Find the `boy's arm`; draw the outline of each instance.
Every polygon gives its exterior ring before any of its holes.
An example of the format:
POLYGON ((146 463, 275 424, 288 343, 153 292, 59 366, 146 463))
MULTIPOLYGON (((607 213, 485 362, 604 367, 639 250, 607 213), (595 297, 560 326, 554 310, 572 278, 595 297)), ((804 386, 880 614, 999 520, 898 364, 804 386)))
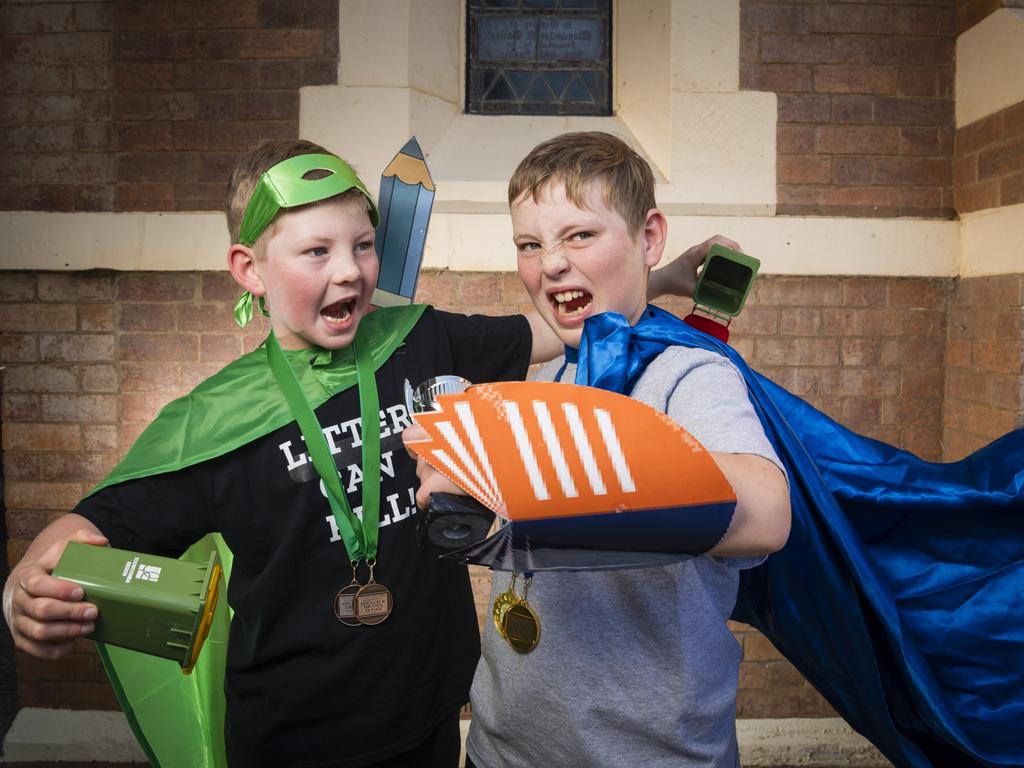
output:
MULTIPOLYGON (((711 452, 712 456, 736 493, 737 503, 730 526, 721 542, 706 553, 711 555, 737 557, 758 557, 781 549, 788 537, 790 525, 790 506, 788 485, 780 469, 769 460, 755 455, 711 452)), ((419 456, 409 451, 417 466, 416 470, 420 485, 416 494, 416 504, 421 509, 426 509, 431 493, 440 492, 462 495, 464 491, 434 469, 419 456)), ((426 433, 419 426, 413 425, 402 434, 405 442, 414 442, 424 438, 426 433)))
MULTIPOLYGON (((692 297, 696 282, 698 269, 705 259, 712 245, 717 243, 734 250, 742 250, 738 243, 721 235, 715 235, 710 238, 688 249, 671 263, 662 268, 651 272, 648 281, 647 299, 652 300, 667 295, 692 297)), ((532 334, 531 364, 547 362, 561 354, 564 348, 563 344, 554 332, 534 310, 525 314, 530 326, 532 334)))
POLYGON ((769 459, 757 455, 710 452, 713 458, 733 488, 737 501, 733 518, 724 538, 706 554, 733 557, 755 557, 769 554, 783 548, 789 535, 791 516, 789 489, 783 472, 769 459))
POLYGON ((92 633, 97 612, 95 605, 83 602, 84 592, 78 584, 53 577, 52 573, 68 541, 73 540, 95 545, 107 545, 107 539, 90 521, 79 515, 71 513, 53 522, 35 538, 23 557, 10 573, 3 592, 3 612, 17 648, 39 658, 56 659, 72 650, 75 638, 92 633))

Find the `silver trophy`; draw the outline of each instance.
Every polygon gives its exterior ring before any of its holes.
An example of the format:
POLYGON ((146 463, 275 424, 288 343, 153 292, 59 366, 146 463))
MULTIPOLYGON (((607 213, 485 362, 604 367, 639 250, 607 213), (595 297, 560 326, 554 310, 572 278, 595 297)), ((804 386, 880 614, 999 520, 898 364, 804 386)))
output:
MULTIPOLYGON (((459 549, 480 542, 486 537, 495 517, 494 513, 468 495, 444 493, 432 493, 419 525, 419 540, 421 544, 429 543, 447 550, 459 549)), ((455 375, 445 375, 427 379, 414 388, 407 379, 404 385, 407 410, 414 420, 417 414, 442 410, 437 401, 440 395, 461 393, 471 386, 471 382, 455 375)))

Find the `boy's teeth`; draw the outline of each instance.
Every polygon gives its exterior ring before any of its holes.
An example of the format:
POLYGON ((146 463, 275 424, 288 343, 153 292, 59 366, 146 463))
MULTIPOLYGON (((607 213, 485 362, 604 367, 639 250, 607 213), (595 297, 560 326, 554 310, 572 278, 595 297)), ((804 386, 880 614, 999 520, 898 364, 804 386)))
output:
POLYGON ((558 315, 562 317, 571 317, 579 315, 586 311, 589 307, 591 303, 591 299, 586 292, 579 290, 569 290, 567 291, 557 292, 552 294, 558 315))
POLYGON ((578 315, 586 311, 589 305, 583 306, 573 310, 568 310, 564 303, 558 303, 556 306, 559 315, 563 317, 570 317, 578 315))
POLYGON ((557 302, 561 303, 569 301, 575 298, 582 298, 584 294, 582 291, 574 290, 576 291, 567 291, 555 293, 554 297, 557 302))
POLYGON ((347 320, 351 314, 351 302, 345 302, 338 305, 333 305, 323 310, 324 316, 331 320, 341 322, 347 320))

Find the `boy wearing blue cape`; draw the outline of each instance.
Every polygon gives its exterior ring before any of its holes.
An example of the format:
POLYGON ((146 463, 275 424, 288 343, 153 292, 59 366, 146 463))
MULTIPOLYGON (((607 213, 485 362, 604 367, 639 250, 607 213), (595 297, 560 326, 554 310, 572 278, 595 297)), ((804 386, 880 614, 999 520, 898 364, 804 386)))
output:
MULTIPOLYGON (((341 159, 309 141, 268 143, 242 160, 228 185, 229 269, 245 292, 235 315, 244 326, 256 307, 269 314, 272 331, 264 345, 236 361, 161 412, 113 473, 69 514, 40 532, 10 576, 4 594, 4 613, 19 648, 43 659, 66 655, 77 636, 88 636, 97 614, 78 586, 50 575, 68 539, 176 557, 208 533, 220 532, 234 556, 227 597, 233 611, 227 655, 225 736, 227 761, 231 766, 438 766, 453 768, 459 755, 458 711, 467 698, 480 647, 466 567, 438 560, 438 550, 417 544, 414 466, 402 448, 400 434, 408 424, 402 384, 453 373, 474 381, 522 379, 530 362, 552 358, 561 346, 539 318, 463 316, 417 306, 369 310, 379 268, 374 242, 378 211, 360 179, 341 159)), ((675 280, 681 287, 706 252, 706 243, 680 262, 675 280)), ((223 756, 212 755, 202 764, 221 765, 223 756)))
MULTIPOLYGON (((1012 431, 961 460, 946 464, 928 462, 893 446, 854 433, 754 371, 727 345, 654 307, 639 310, 636 294, 618 306, 602 305, 593 288, 603 275, 619 274, 611 295, 621 298, 630 278, 613 259, 592 274, 577 250, 605 235, 593 226, 594 212, 612 208, 605 220, 630 219, 615 203, 625 182, 607 183, 608 197, 587 199, 588 186, 564 170, 565 156, 588 140, 576 135, 548 162, 539 147, 510 186, 521 274, 541 312, 567 343, 567 361, 578 345, 577 370, 547 368, 548 376, 643 398, 673 415, 712 451, 722 451, 717 430, 735 416, 741 391, 760 424, 748 433, 766 436, 789 481, 787 542, 759 565, 741 571, 739 593, 729 582, 705 621, 728 647, 723 625, 729 614, 759 629, 849 723, 899 768, 943 768, 950 765, 1019 768, 1024 762, 1024 600, 1024 429, 1012 431), (739 387, 721 377, 689 390, 686 360, 713 363, 707 354, 743 377, 739 387), (678 355, 683 367, 662 375, 662 361, 678 355), (585 318, 581 334, 570 333, 572 320, 585 318), (565 227, 581 216, 583 227, 565 227)), ((735 687, 735 658, 706 656, 686 639, 707 606, 695 597, 714 592, 716 581, 705 579, 682 600, 674 585, 647 570, 635 572, 630 592, 600 574, 537 573, 528 597, 544 628, 534 651, 519 657, 489 627, 472 695, 475 714, 468 752, 486 768, 538 764, 735 765, 721 738, 732 704, 722 680, 735 687), (716 678, 716 663, 726 665, 713 696, 700 698, 701 686, 716 678), (541 655, 562 643, 559 664, 541 655)), ((732 483, 742 507, 745 493, 718 453, 714 456, 732 483)), ((444 484, 424 474, 418 500, 444 484)), ((713 554, 738 532, 739 517, 713 554)))
MULTIPOLYGON (((492 599, 517 588, 539 617, 539 641, 526 654, 487 621, 481 659, 472 690, 473 719, 466 751, 477 768, 527 768, 540 765, 677 767, 682 765, 733 768, 738 762, 735 728, 735 701, 741 649, 726 625, 736 599, 740 572, 784 545, 790 527, 787 479, 749 401, 743 380, 727 359, 703 350, 671 346, 653 361, 628 394, 666 413, 706 447, 736 492, 737 506, 719 542, 702 555, 666 566, 630 570, 538 572, 531 575, 494 573, 492 599)), ((651 311, 646 300, 648 273, 662 258, 668 222, 654 201, 654 176, 648 164, 616 136, 595 132, 567 134, 538 145, 519 165, 508 185, 519 274, 538 312, 564 343, 565 355, 542 368, 537 379, 587 383, 577 352, 586 319, 607 313, 632 326, 651 311)), ((441 486, 424 468, 419 501, 441 486)))

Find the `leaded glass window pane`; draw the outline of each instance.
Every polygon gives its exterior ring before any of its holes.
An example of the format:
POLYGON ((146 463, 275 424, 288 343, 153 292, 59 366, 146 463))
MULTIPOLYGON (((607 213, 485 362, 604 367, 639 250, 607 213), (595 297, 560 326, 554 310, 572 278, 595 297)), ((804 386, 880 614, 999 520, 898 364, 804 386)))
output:
POLYGON ((611 25, 610 0, 468 0, 467 46, 466 111, 474 114, 571 115, 611 115, 611 25))

